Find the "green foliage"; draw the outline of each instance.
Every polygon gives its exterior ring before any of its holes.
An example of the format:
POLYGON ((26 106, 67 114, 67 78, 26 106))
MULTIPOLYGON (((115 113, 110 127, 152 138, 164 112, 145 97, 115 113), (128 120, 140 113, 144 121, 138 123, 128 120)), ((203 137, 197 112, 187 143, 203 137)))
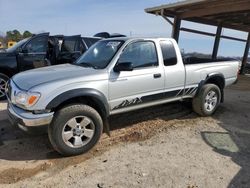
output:
POLYGON ((24 30, 23 37, 23 38, 27 38, 32 36, 32 33, 26 30, 25 32, 24 30))
POLYGON ((22 38, 22 36, 18 30, 15 30, 11 31, 7 31, 6 33, 6 37, 8 40, 9 41, 17 41, 17 42, 21 40, 22 38))
POLYGON ((12 31, 7 31, 6 33, 6 37, 5 37, 7 41, 15 41, 17 42, 23 39, 24 38, 26 38, 32 36, 32 33, 28 31, 26 31, 22 34, 17 30, 16 29, 12 31))

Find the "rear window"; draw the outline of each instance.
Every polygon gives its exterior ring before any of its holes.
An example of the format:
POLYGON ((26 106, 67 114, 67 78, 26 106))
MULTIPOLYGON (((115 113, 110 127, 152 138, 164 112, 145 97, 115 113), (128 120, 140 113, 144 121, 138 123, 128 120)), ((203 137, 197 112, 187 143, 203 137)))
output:
POLYGON ((101 39, 95 38, 88 38, 84 37, 83 39, 88 48, 98 41, 101 39))
POLYGON ((176 65, 177 63, 177 58, 175 49, 173 45, 170 41, 160 41, 160 44, 162 52, 164 63, 165 67, 166 66, 176 65))

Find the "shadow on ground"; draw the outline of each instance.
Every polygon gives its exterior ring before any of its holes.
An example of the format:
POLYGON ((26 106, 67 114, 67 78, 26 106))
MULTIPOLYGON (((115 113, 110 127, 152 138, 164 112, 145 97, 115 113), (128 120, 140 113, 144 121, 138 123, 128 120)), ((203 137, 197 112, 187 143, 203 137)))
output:
POLYGON ((250 187, 250 77, 243 77, 238 84, 231 87, 230 90, 226 90, 225 95, 225 102, 218 110, 214 116, 215 119, 219 120, 219 125, 228 132, 203 132, 202 137, 206 143, 212 147, 214 151, 219 153, 223 155, 231 157, 232 161, 233 161, 241 167, 241 170, 237 173, 228 186, 229 187, 250 187))

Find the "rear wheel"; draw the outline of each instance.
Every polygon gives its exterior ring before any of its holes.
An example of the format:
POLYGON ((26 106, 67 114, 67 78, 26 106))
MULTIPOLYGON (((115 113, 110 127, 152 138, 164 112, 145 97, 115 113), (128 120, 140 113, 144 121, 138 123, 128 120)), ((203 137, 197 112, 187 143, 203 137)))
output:
POLYGON ((57 112, 52 122, 49 126, 48 133, 50 141, 53 147, 60 153, 65 156, 78 155, 86 152, 90 150, 97 143, 101 136, 103 128, 103 123, 101 118, 97 111, 91 107, 86 105, 78 104, 74 104, 76 105, 71 105, 64 108, 57 112))
POLYGON ((218 86, 217 86, 213 84, 207 84, 203 86, 197 95, 197 96, 194 97, 192 102, 193 110, 198 114, 202 116, 208 116, 213 114, 219 105, 221 100, 221 92, 218 86))
POLYGON ((9 77, 7 75, 0 73, 0 100, 2 100, 6 99, 5 89, 8 81, 9 79, 9 77))

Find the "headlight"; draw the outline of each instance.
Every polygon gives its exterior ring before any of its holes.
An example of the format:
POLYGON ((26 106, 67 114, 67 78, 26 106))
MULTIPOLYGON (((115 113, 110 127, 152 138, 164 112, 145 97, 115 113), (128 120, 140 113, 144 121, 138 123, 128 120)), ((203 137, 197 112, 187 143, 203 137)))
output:
POLYGON ((37 102, 41 95, 39 94, 41 93, 32 92, 28 92, 20 91, 15 94, 15 101, 17 105, 22 105, 20 106, 28 107, 32 106, 37 102))

